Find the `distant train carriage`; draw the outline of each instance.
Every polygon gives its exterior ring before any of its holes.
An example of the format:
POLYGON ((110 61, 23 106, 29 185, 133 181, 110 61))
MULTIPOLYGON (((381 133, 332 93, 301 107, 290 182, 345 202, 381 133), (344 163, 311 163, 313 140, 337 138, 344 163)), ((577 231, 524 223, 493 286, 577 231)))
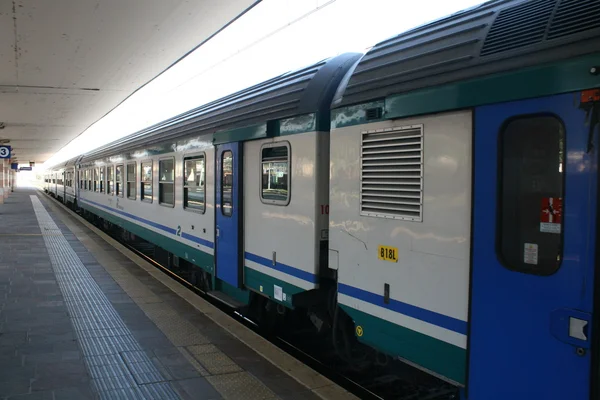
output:
POLYGON ((597 309, 599 300, 597 210, 600 103, 600 1, 538 0, 498 0, 452 15, 379 43, 363 56, 349 53, 275 78, 190 111, 97 149, 53 169, 46 177, 46 190, 127 236, 144 238, 165 257, 160 261, 177 272, 192 271, 185 278, 218 299, 251 312, 264 309, 281 314, 295 312, 306 316, 346 361, 353 363, 351 347, 360 342, 370 347, 375 355, 397 358, 456 385, 463 400, 588 399, 600 394, 597 379, 600 362, 597 309), (342 347, 332 332, 343 334, 342 347))

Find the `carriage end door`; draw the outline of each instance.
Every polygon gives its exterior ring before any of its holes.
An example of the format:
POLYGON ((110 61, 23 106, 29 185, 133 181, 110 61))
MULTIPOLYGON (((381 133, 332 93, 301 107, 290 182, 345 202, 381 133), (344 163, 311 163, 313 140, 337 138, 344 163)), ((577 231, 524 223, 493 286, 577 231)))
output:
POLYGON ((216 215, 215 248, 216 277, 235 287, 240 287, 242 280, 242 209, 242 184, 242 143, 229 143, 217 146, 216 157, 216 204, 215 211, 216 215))
POLYGON ((475 111, 473 250, 470 312, 468 400, 566 399, 573 400, 588 400, 590 387, 591 345, 595 255, 598 142, 595 149, 588 151, 589 128, 586 124, 586 115, 579 105, 579 92, 561 95, 479 107, 475 111))

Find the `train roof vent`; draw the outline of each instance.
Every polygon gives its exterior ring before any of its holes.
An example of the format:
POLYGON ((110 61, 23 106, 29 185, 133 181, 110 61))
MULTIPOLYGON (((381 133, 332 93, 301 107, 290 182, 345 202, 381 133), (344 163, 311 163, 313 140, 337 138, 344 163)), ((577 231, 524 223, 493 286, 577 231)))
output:
POLYGON ((360 214, 368 216, 416 221, 422 222, 423 166, 423 125, 403 126, 362 132, 361 161, 360 214))
POLYGON ((600 28, 600 0, 562 0, 559 5, 550 26, 547 38, 552 39, 581 32, 588 30, 600 28))
POLYGON ((533 1, 528 1, 503 10, 499 13, 486 37, 480 54, 483 56, 499 53, 534 44, 542 41, 544 37, 549 20, 555 5, 555 0, 537 0, 533 1))

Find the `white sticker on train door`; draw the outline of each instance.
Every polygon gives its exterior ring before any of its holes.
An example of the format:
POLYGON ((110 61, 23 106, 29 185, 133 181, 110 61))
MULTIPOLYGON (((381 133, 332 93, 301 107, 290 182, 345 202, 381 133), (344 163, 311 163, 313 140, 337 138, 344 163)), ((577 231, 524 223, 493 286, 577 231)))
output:
POLYGON ((525 243, 524 248, 524 263, 529 264, 537 265, 538 263, 538 245, 536 244, 529 243, 525 243))
POLYGON ((542 199, 540 222, 540 232, 546 233, 561 234, 562 214, 562 198, 554 198, 548 197, 542 199))
POLYGON ((274 286, 274 298, 279 301, 283 301, 283 296, 282 287, 275 285, 274 286))

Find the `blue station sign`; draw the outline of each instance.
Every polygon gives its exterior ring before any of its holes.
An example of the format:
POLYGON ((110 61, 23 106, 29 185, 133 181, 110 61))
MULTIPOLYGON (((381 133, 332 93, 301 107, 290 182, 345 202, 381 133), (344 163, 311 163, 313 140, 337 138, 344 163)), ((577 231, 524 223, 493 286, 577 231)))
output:
POLYGON ((11 156, 11 146, 5 145, 0 145, 0 159, 9 159, 11 156))

